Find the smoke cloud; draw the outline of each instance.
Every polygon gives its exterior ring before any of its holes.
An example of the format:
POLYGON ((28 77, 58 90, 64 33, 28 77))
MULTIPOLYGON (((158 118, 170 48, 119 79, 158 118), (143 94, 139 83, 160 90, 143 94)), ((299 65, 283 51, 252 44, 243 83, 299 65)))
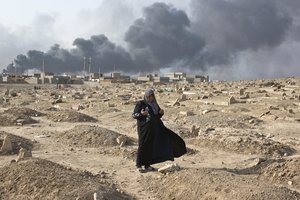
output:
MULTIPOLYGON (((91 57, 91 72, 98 72, 99 68, 101 68, 101 70, 106 72, 111 70, 114 66, 128 69, 129 72, 133 72, 137 69, 134 69, 134 64, 128 52, 124 48, 120 47, 109 41, 107 37, 103 35, 99 35, 97 36, 93 36, 87 40, 82 38, 78 38, 74 40, 73 44, 75 48, 69 50, 61 48, 57 43, 46 52, 32 50, 28 51, 27 55, 18 55, 15 60, 15 63, 19 71, 24 71, 27 69, 37 68, 41 68, 44 59, 46 73, 47 72, 76 72, 84 70, 84 56, 86 59, 85 66, 85 70, 88 71, 88 62, 91 57)), ((12 72, 14 69, 11 63, 7 68, 7 72, 12 72)))
MULTIPOLYGON (((63 49, 58 45, 54 45, 45 53, 35 50, 28 51, 27 55, 18 55, 15 59, 17 65, 20 70, 35 68, 41 64, 44 55, 46 71, 62 72, 79 71, 83 70, 83 57, 92 58, 92 71, 97 71, 100 66, 102 72, 109 72, 115 67, 119 70, 127 73, 150 72, 166 69, 206 73, 217 79, 246 79, 268 77, 300 75, 298 56, 300 49, 300 4, 298 0, 255 0, 251 1, 247 0, 192 0, 189 12, 176 8, 173 4, 159 3, 154 3, 144 8, 141 17, 132 22, 130 26, 120 35, 124 35, 123 47, 109 40, 109 38, 102 34, 91 36, 90 39, 78 38, 74 40, 72 49, 63 49)), ((129 14, 131 12, 126 5, 121 5, 126 9, 129 14)), ((12 69, 10 65, 6 67, 8 71, 12 69)), ((127 15, 132 18, 131 14, 127 15)))
POLYGON ((194 34, 189 31, 190 25, 190 21, 187 15, 184 11, 176 9, 172 5, 168 5, 163 3, 154 3, 154 4, 144 9, 144 18, 138 19, 133 24, 126 33, 125 39, 129 44, 130 50, 139 66, 143 66, 149 70, 156 70, 164 67, 168 67, 174 62, 183 60, 187 63, 203 48, 204 42, 202 38, 194 34))

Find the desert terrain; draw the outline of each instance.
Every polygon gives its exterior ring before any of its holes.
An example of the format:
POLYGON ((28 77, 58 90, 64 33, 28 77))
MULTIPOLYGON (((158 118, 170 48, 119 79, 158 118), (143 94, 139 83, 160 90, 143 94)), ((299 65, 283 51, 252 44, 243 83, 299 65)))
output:
POLYGON ((278 200, 289 199, 293 200, 300 199, 300 78, 290 78, 229 82, 222 81, 206 83, 154 85, 147 83, 142 84, 100 83, 87 83, 83 85, 64 85, 60 90, 54 85, 0 85, 0 196, 0 200, 63 199, 217 199, 267 199, 278 200), (136 101, 143 99, 144 90, 154 88, 159 106, 166 111, 162 119, 165 125, 184 139, 188 149, 188 153, 172 162, 168 162, 152 165, 157 169, 169 164, 175 166, 168 172, 148 172, 142 174, 136 171, 135 158, 137 147, 136 121, 131 117, 136 101))

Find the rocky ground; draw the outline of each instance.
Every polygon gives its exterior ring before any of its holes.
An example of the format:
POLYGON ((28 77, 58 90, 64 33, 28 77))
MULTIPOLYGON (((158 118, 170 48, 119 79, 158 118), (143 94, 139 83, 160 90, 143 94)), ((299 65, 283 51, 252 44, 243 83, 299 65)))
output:
POLYGON ((187 84, 152 85, 148 84, 112 84, 108 83, 65 86, 57 90, 55 85, 41 85, 41 89, 34 90, 34 85, 0 85, 0 194, 0 199, 143 199, 279 199, 300 199, 300 78, 285 78, 285 79, 187 84), (150 87, 154 88, 158 102, 165 111, 163 118, 165 125, 180 135, 186 141, 188 153, 172 162, 161 163, 153 166, 159 168, 172 164, 170 171, 138 173, 135 168, 135 158, 137 147, 136 121, 131 117, 136 101, 143 98, 143 92, 150 87))

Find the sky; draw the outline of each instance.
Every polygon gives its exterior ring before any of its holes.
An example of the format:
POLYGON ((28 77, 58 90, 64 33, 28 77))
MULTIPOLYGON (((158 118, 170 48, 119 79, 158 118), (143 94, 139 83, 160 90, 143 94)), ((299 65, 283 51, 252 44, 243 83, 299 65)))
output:
POLYGON ((9 65, 14 59, 20 70, 38 68, 40 52, 44 52, 51 70, 78 71, 82 70, 82 58, 91 56, 93 60, 94 71, 100 67, 106 72, 110 72, 115 65, 120 71, 132 73, 141 73, 179 70, 191 73, 200 73, 208 75, 215 79, 250 79, 295 76, 300 76, 299 56, 300 52, 300 2, 296 0, 255 0, 251 1, 245 0, 171 0, 160 2, 153 0, 52 0, 12 0, 8 1, 0 0, 1 4, 0 11, 0 70, 9 69, 9 65))

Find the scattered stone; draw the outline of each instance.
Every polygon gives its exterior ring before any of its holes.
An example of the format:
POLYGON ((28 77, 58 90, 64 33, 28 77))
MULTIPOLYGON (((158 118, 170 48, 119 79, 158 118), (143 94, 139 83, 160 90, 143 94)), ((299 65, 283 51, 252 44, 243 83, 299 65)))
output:
POLYGON ((72 110, 77 110, 75 111, 83 110, 84 109, 83 105, 79 104, 73 104, 71 107, 72 110))
POLYGON ((232 95, 229 99, 228 105, 231 105, 237 103, 236 99, 235 99, 232 95))
POLYGON ((158 172, 160 172, 164 174, 173 172, 178 171, 181 169, 179 165, 176 163, 172 163, 174 164, 169 164, 165 166, 158 169, 158 172))
POLYGON ((113 103, 108 103, 110 102, 107 103, 108 107, 115 107, 115 104, 113 103))
POLYGON ((267 160, 264 158, 257 158, 255 159, 254 160, 251 165, 251 166, 255 167, 253 166, 257 166, 261 163, 267 160))
POLYGON ((202 113, 203 115, 208 113, 212 111, 210 110, 204 110, 202 113))
POLYGON ((268 111, 263 113, 259 116, 260 118, 266 115, 270 114, 270 111, 268 111))
POLYGON ((289 186, 293 185, 293 182, 292 181, 288 181, 288 185, 291 185, 289 186))
POLYGON ((13 148, 11 140, 9 135, 6 135, 4 139, 3 144, 0 150, 0 152, 6 153, 10 153, 13 152, 13 148))
POLYGON ((255 119, 250 119, 249 122, 251 124, 255 123, 255 119))
POLYGON ((9 95, 9 96, 14 97, 18 96, 18 95, 15 91, 11 91, 9 95))
POLYGON ((206 95, 204 95, 200 98, 203 99, 207 99, 210 98, 206 95))
POLYGON ((42 135, 33 136, 36 138, 48 138, 52 136, 44 134, 42 135))
POLYGON ((240 89, 240 94, 241 96, 245 94, 245 90, 244 89, 240 89))
POLYGON ((200 129, 200 127, 196 127, 196 125, 194 125, 191 127, 190 134, 193 136, 198 136, 200 129))
POLYGON ((21 126, 23 126, 24 122, 25 124, 25 119, 17 119, 16 121, 16 125, 21 126))
POLYGON ((33 157, 32 156, 32 152, 29 150, 24 149, 26 148, 21 148, 19 151, 18 157, 16 161, 17 162, 18 162, 27 158, 33 157))
POLYGON ((63 103, 63 100, 61 99, 56 99, 58 100, 54 100, 52 103, 52 104, 63 103))
POLYGON ((250 95, 248 94, 242 96, 241 95, 239 99, 249 99, 250 97, 250 95))
POLYGON ((290 114, 294 114, 293 109, 289 109, 288 111, 290 114))
POLYGON ((269 110, 279 110, 279 107, 271 106, 270 105, 269 110))
POLYGON ((186 116, 191 116, 195 114, 191 111, 180 111, 180 113, 178 114, 186 116))
POLYGON ((124 135, 122 135, 116 138, 117 143, 121 146, 119 147, 123 147, 126 143, 127 141, 127 137, 124 135))
POLYGON ((179 97, 179 102, 186 101, 187 99, 186 94, 182 94, 180 98, 179 97))
POLYGON ((5 93, 5 96, 8 96, 9 94, 9 89, 7 89, 5 93))

